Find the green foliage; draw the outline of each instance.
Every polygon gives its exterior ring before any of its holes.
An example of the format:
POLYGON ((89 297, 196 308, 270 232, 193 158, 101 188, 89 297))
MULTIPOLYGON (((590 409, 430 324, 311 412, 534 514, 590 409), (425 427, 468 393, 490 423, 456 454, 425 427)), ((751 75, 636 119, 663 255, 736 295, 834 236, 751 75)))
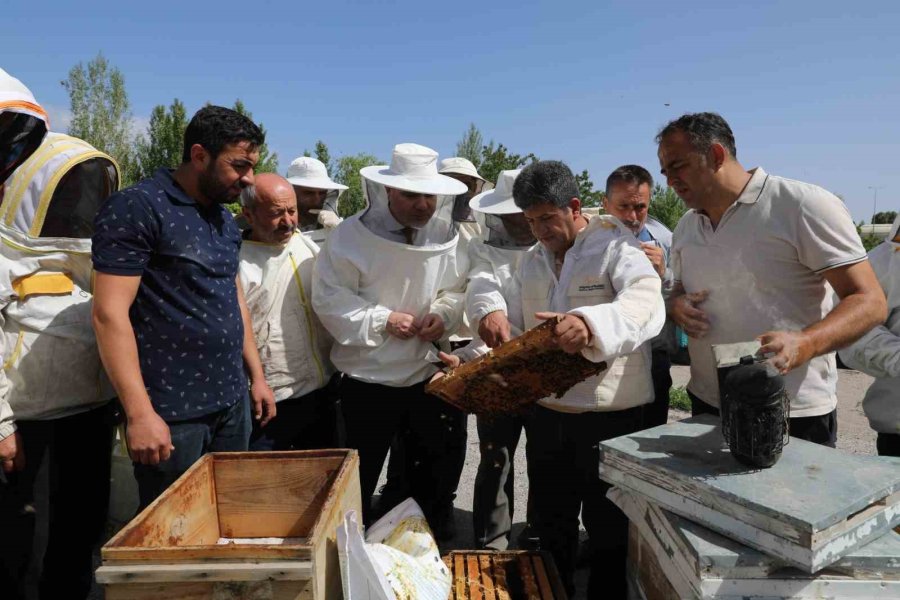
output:
POLYGON ((872 224, 892 224, 897 216, 897 211, 883 211, 875 214, 872 219, 872 224))
POLYGON ((495 141, 491 140, 488 145, 483 146, 481 151, 482 159, 479 167, 479 171, 482 176, 489 181, 496 182, 500 172, 504 170, 512 170, 517 169, 538 160, 536 156, 532 153, 525 155, 513 154, 502 144, 495 145, 495 141))
MULTIPOLYGON (((471 161, 478 170, 482 162, 482 156, 483 140, 482 135, 474 123, 470 123, 468 130, 464 133, 462 138, 457 143, 456 152, 456 156, 462 157, 471 161)), ((496 181, 496 178, 492 179, 488 178, 492 181, 496 181)))
POLYGON ((575 178, 579 189, 579 197, 583 207, 598 207, 602 205, 602 202, 605 197, 605 192, 601 190, 594 190, 594 185, 586 168, 580 174, 576 174, 575 178))
POLYGON ((689 397, 685 388, 681 387, 674 387, 670 389, 669 396, 669 407, 672 409, 690 412, 691 410, 691 402, 689 397))
POLYGON ((871 232, 863 235, 862 228, 864 224, 861 220, 860 222, 856 224, 856 229, 866 252, 869 252, 881 243, 883 239, 871 232))
POLYGON ((147 134, 138 136, 135 141, 134 156, 134 180, 150 177, 158 168, 177 168, 182 162, 184 132, 188 124, 188 120, 184 104, 176 98, 168 108, 162 105, 157 105, 152 111, 147 134))
POLYGON ((101 53, 84 67, 80 62, 71 69, 66 80, 60 82, 69 94, 72 117, 68 133, 87 142, 111 156, 119 163, 123 175, 122 186, 133 184, 132 148, 131 115, 123 73, 117 68, 111 66, 101 53))
POLYGON ((648 211, 648 214, 660 222, 673 231, 678 222, 688 209, 684 203, 677 195, 674 190, 670 187, 663 189, 658 183, 654 187, 648 211))
POLYGON ((349 188, 341 197, 339 208, 339 215, 345 218, 354 214, 365 208, 365 200, 362 189, 362 184, 359 170, 367 166, 382 164, 375 156, 363 153, 354 155, 342 156, 337 162, 337 166, 334 176, 334 180, 345 185, 349 188))
MULTIPOLYGON (((259 148, 259 159, 255 168, 256 173, 276 172, 278 165, 278 158, 276 153, 271 153, 266 143, 263 143, 259 148)), ((253 116, 240 99, 237 99, 232 109, 252 120, 253 116)), ((262 123, 257 123, 265 136, 266 131, 262 123)))
POLYGON ((317 140, 315 147, 315 155, 316 159, 323 163, 328 171, 329 175, 333 172, 334 168, 328 147, 322 140, 317 140))

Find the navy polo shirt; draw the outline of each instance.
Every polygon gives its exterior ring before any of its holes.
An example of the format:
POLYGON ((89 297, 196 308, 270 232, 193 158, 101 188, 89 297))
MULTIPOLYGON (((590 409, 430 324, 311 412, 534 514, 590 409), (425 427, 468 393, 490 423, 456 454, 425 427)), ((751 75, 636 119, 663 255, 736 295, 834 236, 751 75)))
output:
POLYGON ((114 275, 141 276, 140 286, 129 313, 137 343, 141 370, 145 386, 156 412, 167 421, 183 420, 214 413, 247 398, 247 385, 242 363, 243 327, 236 287, 241 239, 240 232, 228 210, 219 205, 204 207, 196 202, 174 181, 171 170, 160 169, 151 177, 113 195, 104 203, 95 218, 95 232, 91 241, 94 270, 114 275))

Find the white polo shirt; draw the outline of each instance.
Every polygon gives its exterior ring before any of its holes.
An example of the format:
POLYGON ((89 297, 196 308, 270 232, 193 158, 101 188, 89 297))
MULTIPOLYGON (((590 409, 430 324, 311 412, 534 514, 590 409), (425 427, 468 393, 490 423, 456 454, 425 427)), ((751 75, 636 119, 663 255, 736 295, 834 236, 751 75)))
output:
MULTIPOLYGON (((851 217, 841 200, 818 186, 769 175, 757 167, 740 197, 728 208, 715 230, 707 216, 692 210, 683 216, 674 232, 671 253, 671 266, 676 281, 680 281, 688 293, 709 290, 709 297, 701 306, 710 320, 710 330, 703 339, 690 338, 691 376, 687 389, 710 405, 719 406, 719 389, 711 345, 750 341, 769 330, 800 330, 823 319, 834 306, 832 290, 822 274, 829 269, 866 260, 866 255, 851 217)), ((786 389, 791 398, 791 417, 803 417, 827 414, 835 408, 837 375, 835 359, 833 353, 814 358, 785 376, 786 389)))

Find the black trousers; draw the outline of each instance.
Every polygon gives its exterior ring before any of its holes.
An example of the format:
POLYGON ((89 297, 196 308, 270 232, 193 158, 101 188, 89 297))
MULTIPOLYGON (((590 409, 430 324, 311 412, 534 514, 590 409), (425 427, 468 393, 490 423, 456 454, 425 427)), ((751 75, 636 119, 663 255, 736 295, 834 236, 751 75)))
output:
POLYGON ((277 416, 264 427, 260 426, 258 421, 253 421, 249 445, 250 451, 271 451, 321 449, 338 447, 338 430, 336 398, 334 391, 336 386, 332 383, 322 388, 299 397, 287 399, 277 402, 277 416))
POLYGON ((611 486, 599 478, 599 442, 640 430, 643 422, 643 407, 611 412, 563 413, 539 406, 526 426, 527 444, 526 449, 529 471, 533 521, 532 525, 540 541, 540 547, 552 555, 569 596, 574 594, 574 575, 578 545, 579 513, 589 536, 590 561, 589 598, 626 598, 627 517, 605 495, 611 486))
POLYGON ((900 456, 900 434, 882 433, 877 433, 877 453, 882 456, 900 456))
POLYGON ((654 392, 654 399, 652 403, 643 405, 644 417, 644 429, 666 424, 668 419, 669 399, 670 390, 672 386, 671 370, 671 360, 666 350, 653 350, 652 355, 651 370, 654 392))
MULTIPOLYGON (((793 417, 789 419, 790 436, 807 441, 834 448, 837 440, 837 414, 836 409, 823 415, 808 417, 793 417)), ((688 391, 692 406, 692 417, 701 414, 710 414, 720 418, 720 410, 710 405, 688 391)))
POLYGON ((92 579, 92 548, 102 537, 108 509, 112 442, 115 424, 113 408, 111 404, 72 416, 53 420, 17 422, 25 454, 25 470, 6 474, 7 482, 0 481, 0 597, 7 599, 85 599, 89 593, 92 579))
POLYGON ((452 502, 464 460, 459 454, 460 439, 465 440, 466 417, 462 411, 424 392, 425 382, 405 387, 394 387, 364 382, 345 376, 341 390, 341 403, 348 447, 359 450, 361 491, 365 522, 368 524, 372 514, 371 500, 391 442, 398 433, 404 438, 403 470, 410 494, 422 508, 428 522, 435 522, 452 502))

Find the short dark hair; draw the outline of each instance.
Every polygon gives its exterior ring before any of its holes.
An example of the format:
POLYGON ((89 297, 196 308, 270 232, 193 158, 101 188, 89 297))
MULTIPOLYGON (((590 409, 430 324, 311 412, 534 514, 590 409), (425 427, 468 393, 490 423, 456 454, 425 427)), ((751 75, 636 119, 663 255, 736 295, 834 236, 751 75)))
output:
POLYGON ((700 113, 688 113, 670 122, 660 130, 655 139, 657 144, 661 143, 662 139, 668 135, 677 131, 681 131, 687 134, 692 144, 697 151, 706 154, 713 143, 718 143, 727 149, 733 158, 737 158, 734 134, 728 124, 722 116, 713 112, 704 112, 700 113))
POLYGON ((215 159, 226 145, 247 141, 254 148, 261 146, 265 140, 265 136, 261 129, 250 119, 231 109, 219 106, 209 105, 200 109, 193 117, 185 130, 182 162, 190 162, 190 149, 195 144, 200 144, 210 155, 215 159))
POLYGON ((524 168, 516 178, 513 189, 514 203, 523 211, 537 204, 549 203, 561 208, 567 208, 571 199, 578 197, 579 193, 575 177, 570 169, 563 162, 552 160, 541 160, 533 163, 524 168))
POLYGON ((652 191, 653 185, 653 180, 652 176, 648 170, 638 165, 623 165, 614 170, 607 178, 605 190, 606 196, 609 197, 612 186, 619 183, 633 184, 639 186, 646 183, 652 191))

